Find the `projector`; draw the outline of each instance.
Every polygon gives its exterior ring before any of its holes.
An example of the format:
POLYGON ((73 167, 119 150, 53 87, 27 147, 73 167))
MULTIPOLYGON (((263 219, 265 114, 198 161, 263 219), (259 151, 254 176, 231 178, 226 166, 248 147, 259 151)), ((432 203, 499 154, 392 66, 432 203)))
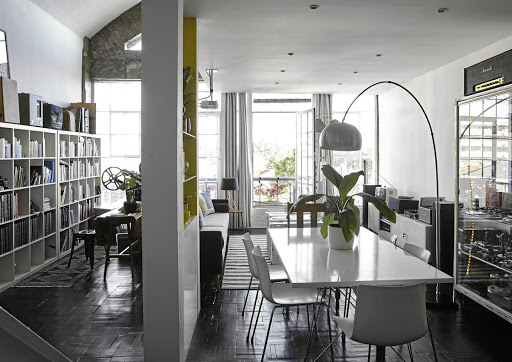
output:
POLYGON ((213 100, 205 100, 201 102, 200 107, 204 109, 217 109, 218 107, 218 102, 213 100))

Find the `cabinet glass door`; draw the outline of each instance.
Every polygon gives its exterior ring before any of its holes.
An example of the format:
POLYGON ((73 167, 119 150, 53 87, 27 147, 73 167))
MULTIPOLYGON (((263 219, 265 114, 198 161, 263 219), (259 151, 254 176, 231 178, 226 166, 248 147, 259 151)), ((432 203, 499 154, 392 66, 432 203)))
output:
POLYGON ((474 96, 458 102, 458 147, 459 153, 458 168, 459 210, 458 224, 457 277, 456 289, 472 298, 506 318, 512 320, 512 173, 512 153, 511 87, 481 96, 474 96))

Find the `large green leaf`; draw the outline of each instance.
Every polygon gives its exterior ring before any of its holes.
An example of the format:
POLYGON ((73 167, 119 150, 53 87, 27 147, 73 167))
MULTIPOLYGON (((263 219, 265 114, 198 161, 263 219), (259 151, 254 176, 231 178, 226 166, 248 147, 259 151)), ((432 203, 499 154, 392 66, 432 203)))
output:
POLYGON ((337 188, 338 188, 341 183, 343 179, 343 175, 342 177, 332 166, 328 165, 323 165, 321 170, 326 178, 337 188))
POLYGON ((352 240, 353 236, 352 232, 356 229, 356 222, 357 224, 353 210, 349 209, 345 209, 340 215, 339 222, 339 224, 341 228, 346 241, 346 242, 350 242, 352 240))
POLYGON ((352 189, 356 184, 360 176, 364 174, 362 170, 357 172, 351 173, 345 176, 341 182, 338 186, 338 189, 340 193, 340 198, 345 198, 347 195, 352 189))
POLYGON ((324 239, 327 237, 328 233, 328 226, 336 222, 334 216, 336 216, 332 213, 327 215, 323 217, 323 223, 321 227, 321 234, 324 239))
POLYGON ((347 203, 347 208, 353 211, 355 219, 355 228, 352 229, 352 231, 356 234, 354 235, 359 235, 360 227, 360 212, 359 208, 355 205, 354 204, 352 199, 351 201, 347 203))
POLYGON ((316 194, 314 195, 310 195, 299 198, 292 206, 289 210, 288 213, 288 215, 295 211, 297 207, 305 204, 308 202, 313 202, 319 199, 325 195, 321 194, 316 194))
POLYGON ((383 200, 379 199, 372 195, 362 192, 362 193, 355 194, 358 195, 362 197, 367 201, 374 205, 380 212, 382 214, 392 222, 395 223, 396 221, 396 215, 394 211, 389 208, 383 200))

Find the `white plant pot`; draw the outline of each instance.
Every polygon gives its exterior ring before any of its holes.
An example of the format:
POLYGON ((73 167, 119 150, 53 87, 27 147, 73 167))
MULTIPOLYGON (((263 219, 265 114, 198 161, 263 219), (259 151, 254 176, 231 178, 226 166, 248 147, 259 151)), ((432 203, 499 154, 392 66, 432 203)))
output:
POLYGON ((350 242, 347 243, 341 228, 338 226, 329 225, 328 230, 328 239, 331 249, 341 250, 345 250, 352 249, 355 237, 355 236, 352 232, 352 238, 350 242))

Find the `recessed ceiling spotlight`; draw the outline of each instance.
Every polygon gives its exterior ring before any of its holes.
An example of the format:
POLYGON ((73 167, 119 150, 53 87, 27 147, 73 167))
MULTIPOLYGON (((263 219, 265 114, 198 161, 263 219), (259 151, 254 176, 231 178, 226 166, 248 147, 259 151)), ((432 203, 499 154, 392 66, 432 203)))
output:
POLYGON ((292 52, 288 52, 290 53, 286 53, 291 56, 295 54, 292 52))
POLYGON ((355 74, 356 74, 359 72, 357 71, 352 72, 355 74))
POLYGON ((447 8, 441 8, 437 9, 438 14, 439 13, 443 13, 447 11, 449 9, 447 8))
POLYGON ((280 72, 286 72, 286 70, 285 69, 281 69, 280 72))
POLYGON ((380 57, 384 54, 379 54, 381 53, 375 55, 378 57, 380 57))
POLYGON ((319 8, 319 5, 313 4, 311 5, 309 5, 309 7, 311 10, 315 10, 319 8))
POLYGON ((339 84, 338 82, 338 85, 342 85, 341 81, 339 84))
POLYGON ((275 82, 276 85, 280 84, 278 83, 280 82, 275 82))

